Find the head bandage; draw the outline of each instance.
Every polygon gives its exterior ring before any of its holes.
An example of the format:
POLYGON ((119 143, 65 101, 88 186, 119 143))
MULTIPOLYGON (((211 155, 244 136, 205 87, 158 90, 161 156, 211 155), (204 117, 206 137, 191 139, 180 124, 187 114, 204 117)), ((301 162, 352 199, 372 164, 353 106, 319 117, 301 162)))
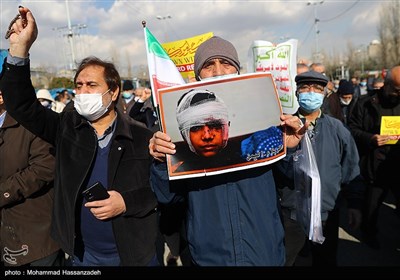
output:
POLYGON ((178 104, 176 111, 176 116, 180 131, 184 139, 188 144, 191 151, 195 153, 196 152, 190 140, 190 128, 197 126, 205 126, 207 123, 219 121, 222 125, 223 147, 227 145, 229 130, 228 111, 227 107, 221 98, 218 97, 213 93, 207 90, 191 90, 184 95, 178 104), (200 96, 203 98, 198 98, 200 96))

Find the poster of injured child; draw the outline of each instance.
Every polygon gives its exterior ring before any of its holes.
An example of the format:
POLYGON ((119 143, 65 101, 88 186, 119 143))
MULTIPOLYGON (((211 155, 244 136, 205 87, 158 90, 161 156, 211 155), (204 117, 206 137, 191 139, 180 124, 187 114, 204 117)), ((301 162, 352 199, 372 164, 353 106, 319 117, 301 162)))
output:
POLYGON ((266 72, 260 72, 191 83, 158 90, 159 114, 162 130, 171 137, 172 141, 176 146, 176 154, 167 156, 168 175, 170 180, 194 177, 207 176, 247 169, 270 164, 282 159, 286 154, 286 147, 284 139, 284 132, 280 126, 280 117, 282 109, 272 75, 266 72))

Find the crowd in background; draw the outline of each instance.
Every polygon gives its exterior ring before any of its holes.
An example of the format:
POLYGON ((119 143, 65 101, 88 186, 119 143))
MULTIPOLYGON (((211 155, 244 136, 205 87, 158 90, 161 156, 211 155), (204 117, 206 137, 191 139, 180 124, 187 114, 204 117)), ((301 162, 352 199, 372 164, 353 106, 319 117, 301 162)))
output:
MULTIPOLYGON (((281 116, 282 125, 286 127, 287 157, 273 165, 235 172, 227 176, 220 175, 175 182, 168 180, 165 157, 176 152, 169 136, 161 132, 156 112, 151 101, 151 88, 134 88, 130 80, 122 82, 114 64, 90 56, 81 62, 74 78, 75 91, 61 90, 54 98, 47 89, 34 90, 29 78, 29 49, 36 39, 37 31, 33 18, 26 8, 20 7, 21 18, 16 21, 22 29, 10 35, 10 53, 5 62, 0 79, 0 151, 2 163, 15 160, 15 166, 1 164, 0 169, 0 190, 2 266, 88 266, 95 265, 158 266, 162 265, 207 266, 295 266, 298 255, 312 255, 312 266, 337 266, 339 209, 345 201, 348 211, 348 223, 355 229, 359 227, 363 233, 362 241, 376 251, 380 249, 378 220, 381 206, 390 191, 395 196, 395 213, 400 217, 400 193, 397 166, 400 156, 400 145, 388 142, 398 140, 398 135, 381 135, 381 116, 400 117, 400 65, 390 69, 384 77, 376 77, 369 85, 364 77, 354 77, 350 80, 331 80, 325 74, 324 64, 297 64, 296 93, 300 107, 293 116, 281 116), (298 180, 295 162, 304 136, 309 138, 315 156, 321 181, 321 237, 311 241, 299 216, 295 197, 298 180), (86 200, 79 195, 83 189, 98 181, 106 186, 110 198, 97 201, 86 200), (20 147, 10 152, 10 141, 20 147), (170 250, 165 261, 165 244, 170 250), (26 245, 18 238, 26 238, 26 245)), ((214 36, 199 47, 195 55, 195 77, 198 81, 226 75, 240 75, 240 64, 235 47, 227 40, 214 36)), ((203 123, 197 118, 196 126, 186 127, 188 135, 203 129, 207 135, 222 128, 208 120, 203 123)), ((211 100, 216 96, 199 94, 188 105, 194 107, 211 100)))

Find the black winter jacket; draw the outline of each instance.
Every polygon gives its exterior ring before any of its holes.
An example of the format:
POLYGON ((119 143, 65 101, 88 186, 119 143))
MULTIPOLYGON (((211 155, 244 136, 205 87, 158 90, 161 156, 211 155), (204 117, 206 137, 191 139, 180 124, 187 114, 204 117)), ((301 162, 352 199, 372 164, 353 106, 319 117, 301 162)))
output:
MULTIPOLYGON (((91 125, 74 110, 66 111, 59 114, 45 108, 38 102, 30 78, 30 65, 20 66, 11 65, 6 63, 3 68, 0 80, 0 87, 9 113, 20 123, 29 130, 55 146, 56 150, 55 195, 52 228, 52 237, 59 242, 63 250, 71 256, 74 252, 76 207, 80 208, 80 195, 96 154, 97 140, 94 130, 91 125)), ((157 232, 156 208, 157 202, 150 186, 149 177, 150 166, 152 159, 148 150, 148 143, 152 135, 151 131, 137 124, 134 120, 129 120, 120 112, 117 116, 117 124, 112 140, 109 157, 108 185, 110 190, 118 191, 122 195, 127 208, 124 214, 116 217, 111 221, 122 265, 141 266, 147 265, 155 254, 155 243, 157 232)))
POLYGON ((400 156, 400 147, 399 142, 394 145, 385 145, 378 147, 371 143, 371 139, 374 134, 380 134, 382 116, 400 116, 400 104, 386 104, 381 101, 384 100, 383 91, 383 87, 379 90, 375 90, 375 94, 360 99, 357 103, 348 124, 359 149, 361 173, 366 181, 379 187, 380 186, 392 184, 400 179, 400 174, 398 171, 398 164, 400 156))

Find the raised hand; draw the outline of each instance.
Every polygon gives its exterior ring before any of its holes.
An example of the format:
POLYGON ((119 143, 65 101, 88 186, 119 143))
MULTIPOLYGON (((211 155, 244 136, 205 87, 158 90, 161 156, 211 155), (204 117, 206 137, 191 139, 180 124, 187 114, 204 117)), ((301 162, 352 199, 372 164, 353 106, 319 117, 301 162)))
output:
POLYGON ((28 57, 30 48, 36 39, 38 35, 38 29, 34 18, 30 10, 27 8, 20 6, 18 10, 19 14, 12 21, 7 32, 6 36, 8 36, 10 45, 9 52, 13 56, 24 58, 28 57))

